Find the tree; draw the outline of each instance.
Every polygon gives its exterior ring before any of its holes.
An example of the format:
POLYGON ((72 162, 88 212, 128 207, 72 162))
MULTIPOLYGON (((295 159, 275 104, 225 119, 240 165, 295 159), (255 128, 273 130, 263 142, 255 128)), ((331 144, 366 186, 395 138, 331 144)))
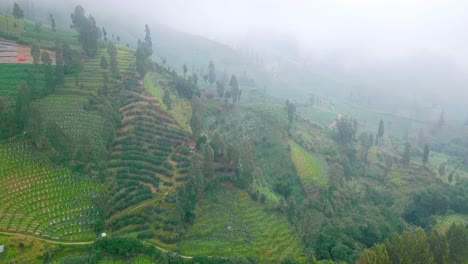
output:
POLYGON ((222 82, 218 81, 216 81, 217 93, 219 98, 223 98, 224 96, 224 84, 222 82))
POLYGON ((231 88, 231 91, 230 96, 232 97, 232 101, 235 106, 238 102, 239 84, 236 76, 232 74, 229 84, 231 88))
POLYGON ((389 258, 386 247, 382 244, 378 244, 373 247, 373 248, 369 249, 365 249, 358 260, 357 259, 356 264, 391 264, 390 258, 389 258))
POLYGON ((184 78, 186 76, 188 69, 186 65, 184 63, 183 68, 184 78))
POLYGON ((41 53, 39 46, 37 43, 33 43, 32 47, 31 48, 31 55, 33 58, 33 63, 36 65, 38 65, 40 61, 41 53))
POLYGON ((51 57, 47 51, 42 51, 41 58, 42 63, 46 66, 44 68, 45 84, 44 92, 47 95, 51 93, 55 90, 55 87, 56 83, 54 82, 53 75, 53 70, 51 65, 52 63, 51 57))
POLYGON ((424 166, 427 162, 429 157, 429 151, 430 153, 429 146, 426 144, 424 148, 424 151, 422 159, 424 166))
POLYGON ((191 119, 190 124, 192 132, 193 137, 196 139, 198 139, 201 135, 201 133, 203 129, 203 121, 201 115, 198 113, 193 113, 191 119))
POLYGON ((338 129, 337 134, 337 141, 344 146, 345 146, 351 143, 355 137, 356 131, 353 126, 351 120, 348 118, 343 117, 339 121, 338 119, 337 126, 338 129))
POLYGON ((102 29, 102 35, 105 42, 107 42, 107 32, 105 28, 103 26, 102 29))
POLYGON ((435 262, 438 264, 448 264, 449 256, 449 245, 447 241, 447 239, 445 235, 440 233, 435 229, 433 229, 430 234, 428 238, 428 243, 429 241, 430 248, 434 256, 435 262))
POLYGON ((439 119, 437 123, 437 125, 439 129, 442 128, 445 123, 444 111, 443 110, 440 114, 439 119))
POLYGON ((171 110, 172 108, 172 100, 169 93, 167 89, 164 92, 163 98, 163 102, 167 107, 168 110, 171 110))
POLYGON ((410 164, 411 150, 411 145, 407 142, 405 145, 404 153, 403 154, 402 159, 402 163, 407 166, 410 164))
POLYGON ((444 177, 446 173, 446 171, 445 162, 444 162, 442 163, 441 163, 438 169, 438 172, 440 177, 444 177))
POLYGON ((18 3, 15 2, 13 10, 13 16, 17 19, 23 19, 24 17, 24 12, 21 8, 18 3))
POLYGON ((210 88, 215 81, 216 81, 216 76, 215 63, 214 65, 213 61, 210 61, 208 68, 209 71, 208 76, 209 81, 210 85, 210 88))
POLYGON ((46 51, 42 51, 41 56, 41 62, 45 65, 51 65, 52 61, 48 52, 46 51))
POLYGON ((89 15, 88 19, 85 15, 85 11, 83 7, 78 5, 75 9, 71 16, 72 24, 71 28, 79 33, 78 39, 86 55, 90 57, 94 57, 97 53, 98 45, 99 30, 96 25, 96 22, 93 16, 89 15))
POLYGON ((117 50, 114 44, 110 41, 107 45, 107 51, 110 59, 109 63, 110 69, 112 73, 115 78, 119 78, 120 74, 119 74, 117 58, 117 50))
POLYGON ((383 120, 380 120, 379 123, 378 133, 376 139, 378 145, 379 139, 381 139, 383 137, 384 133, 384 124, 383 120))
POLYGON ((403 263, 426 264, 431 264, 435 263, 433 255, 430 249, 427 237, 423 229, 418 228, 413 232, 409 231, 405 231, 402 235, 394 235, 389 239, 387 239, 385 243, 391 263, 403 263))
POLYGON ((459 224, 460 225, 453 223, 450 227, 447 232, 447 240, 450 248, 449 257, 451 263, 462 263, 468 259, 468 251, 466 250, 468 247, 468 233, 463 225, 459 224))
POLYGON ((193 73, 192 78, 195 85, 196 86, 198 82, 198 75, 195 73, 193 73))
POLYGON ((292 124, 295 119, 296 113, 296 107, 292 102, 291 104, 288 100, 287 102, 287 106, 288 118, 290 124, 292 124))
POLYGON ((109 65, 108 61, 105 56, 102 56, 101 58, 100 65, 101 69, 107 69, 109 65))
POLYGON ((49 17, 51 25, 51 28, 53 32, 56 32, 56 23, 54 18, 52 14, 50 14, 49 17))

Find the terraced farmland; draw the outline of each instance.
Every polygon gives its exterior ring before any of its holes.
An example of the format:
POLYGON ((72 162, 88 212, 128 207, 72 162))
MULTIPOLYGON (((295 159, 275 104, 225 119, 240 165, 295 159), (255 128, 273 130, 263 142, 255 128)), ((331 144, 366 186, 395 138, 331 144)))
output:
POLYGON ((307 193, 311 193, 312 190, 318 186, 323 187, 327 186, 327 178, 322 164, 318 160, 296 143, 294 141, 290 141, 291 151, 291 158, 295 166, 305 190, 307 193))
POLYGON ((47 121, 51 121, 56 122, 59 126, 63 128, 65 133, 75 140, 79 140, 81 136, 85 135, 101 148, 105 146, 107 132, 105 131, 108 127, 106 125, 107 121, 96 111, 84 110, 84 106, 88 101, 86 97, 74 95, 52 95, 39 100, 34 103, 35 108, 40 111, 47 121))
POLYGON ((188 151, 183 151, 188 140, 188 136, 168 113, 162 110, 158 101, 144 90, 137 80, 129 78, 124 82, 124 86, 113 91, 115 97, 120 99, 120 111, 122 118, 122 123, 113 145, 111 159, 107 171, 113 209, 108 214, 108 225, 113 232, 132 232, 163 245, 167 248, 174 248, 176 236, 174 224, 175 194, 176 187, 185 181, 190 163, 188 156, 188 151))
POLYGON ((0 185, 2 189, 0 196, 0 231, 20 233, 60 240, 89 240, 95 237, 93 220, 97 213, 91 200, 98 190, 93 184, 74 175, 66 168, 54 167, 38 156, 31 147, 24 143, 16 143, 0 144, 0 185))
POLYGON ((197 217, 193 226, 189 228, 186 238, 181 244, 181 250, 184 255, 195 255, 199 254, 225 256, 254 256, 259 258, 261 263, 277 263, 282 259, 288 256, 295 259, 303 257, 303 252, 297 235, 288 225, 285 217, 272 212, 267 212, 261 204, 254 202, 246 192, 227 184, 221 186, 209 193, 197 208, 197 217))

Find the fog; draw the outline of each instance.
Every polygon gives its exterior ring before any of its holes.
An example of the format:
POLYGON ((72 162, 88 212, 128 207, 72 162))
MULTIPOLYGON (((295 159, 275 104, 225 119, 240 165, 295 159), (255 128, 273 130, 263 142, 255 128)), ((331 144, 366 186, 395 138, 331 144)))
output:
POLYGON ((301 69, 312 74, 320 72, 332 79, 341 78, 345 81, 354 80, 352 86, 365 86, 383 93, 399 91, 403 93, 410 91, 413 97, 422 92, 448 107, 452 100, 459 106, 458 111, 468 112, 468 77, 468 1, 447 0, 443 1, 427 0, 286 0, 174 0, 168 1, 154 0, 113 1, 107 0, 58 1, 43 0, 44 6, 68 8, 70 13, 74 5, 80 4, 99 21, 137 25, 142 29, 144 24, 165 24, 180 31, 200 35, 231 46, 249 48, 263 54, 274 54, 279 63, 292 62, 296 65, 309 65, 301 69))

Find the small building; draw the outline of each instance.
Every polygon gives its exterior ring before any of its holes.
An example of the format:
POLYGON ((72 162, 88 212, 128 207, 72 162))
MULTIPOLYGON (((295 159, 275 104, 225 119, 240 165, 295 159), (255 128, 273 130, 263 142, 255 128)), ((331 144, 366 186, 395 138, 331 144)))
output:
POLYGON ((102 237, 106 237, 108 235, 106 233, 102 233, 101 236, 102 237))
POLYGON ((0 245, 0 253, 4 252, 4 245, 0 245))
POLYGON ((190 140, 188 144, 189 149, 192 150, 196 149, 197 145, 197 142, 194 140, 190 140))

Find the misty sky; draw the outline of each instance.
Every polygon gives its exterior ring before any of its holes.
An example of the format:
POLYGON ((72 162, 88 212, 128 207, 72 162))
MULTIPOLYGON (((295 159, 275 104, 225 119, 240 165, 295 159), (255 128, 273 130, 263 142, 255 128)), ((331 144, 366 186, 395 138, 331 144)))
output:
POLYGON ((362 50, 377 58, 396 58, 420 52, 438 53, 448 55, 457 60, 468 55, 468 1, 401 0, 250 0, 196 0, 192 1, 182 0, 160 1, 143 0, 123 1, 100 1, 83 0, 83 4, 95 8, 112 5, 117 14, 116 7, 129 15, 125 17, 134 17, 144 20, 153 19, 181 30, 199 34, 214 38, 225 38, 234 34, 238 36, 247 32, 263 30, 279 31, 295 35, 302 48, 306 50, 327 51, 339 49, 362 50))

